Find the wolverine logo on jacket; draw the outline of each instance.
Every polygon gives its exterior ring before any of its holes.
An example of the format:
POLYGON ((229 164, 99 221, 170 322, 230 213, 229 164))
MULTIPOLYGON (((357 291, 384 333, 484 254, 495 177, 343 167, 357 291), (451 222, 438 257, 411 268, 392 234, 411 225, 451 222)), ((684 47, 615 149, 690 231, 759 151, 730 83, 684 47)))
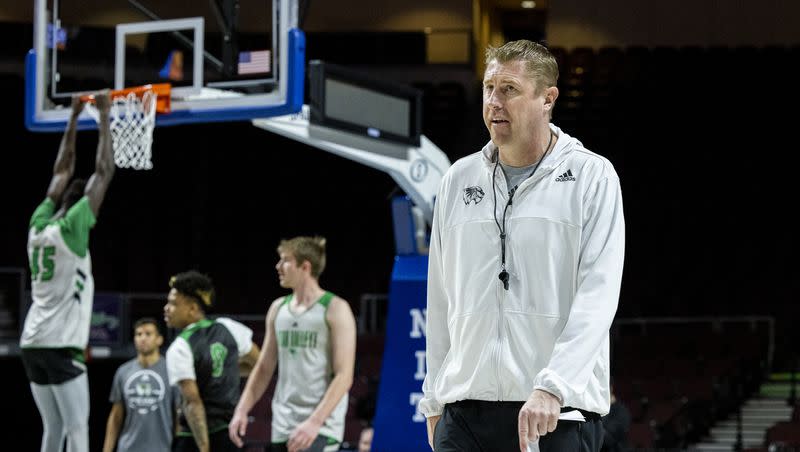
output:
POLYGON ((470 202, 475 202, 473 203, 477 205, 483 198, 485 194, 482 188, 478 186, 472 186, 464 189, 464 193, 463 198, 465 205, 469 205, 470 202))

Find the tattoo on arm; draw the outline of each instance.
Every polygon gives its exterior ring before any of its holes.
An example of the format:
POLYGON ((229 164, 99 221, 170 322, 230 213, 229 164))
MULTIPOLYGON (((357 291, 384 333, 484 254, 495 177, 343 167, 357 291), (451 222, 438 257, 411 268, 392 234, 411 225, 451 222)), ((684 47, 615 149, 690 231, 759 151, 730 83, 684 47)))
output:
POLYGON ((200 452, 208 452, 210 447, 206 415, 203 401, 200 396, 198 387, 195 381, 186 379, 179 382, 179 386, 182 394, 183 404, 182 403, 183 414, 191 430, 198 448, 200 452))
POLYGON ((209 444, 208 431, 206 422, 206 418, 204 406, 201 400, 198 399, 193 401, 185 401, 183 405, 184 415, 190 427, 199 450, 208 450, 209 444))

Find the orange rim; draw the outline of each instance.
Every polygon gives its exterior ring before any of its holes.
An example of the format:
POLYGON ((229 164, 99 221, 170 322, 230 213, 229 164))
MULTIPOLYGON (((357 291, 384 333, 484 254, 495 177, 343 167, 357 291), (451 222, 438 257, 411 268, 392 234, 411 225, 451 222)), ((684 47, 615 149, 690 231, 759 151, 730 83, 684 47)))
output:
MULTIPOLYGON (((138 97, 142 97, 146 91, 152 91, 156 96, 156 111, 159 113, 170 113, 171 88, 171 84, 167 83, 157 83, 151 84, 117 90, 111 90, 110 95, 112 98, 126 96, 131 93, 135 94, 138 97)), ((95 99, 94 94, 81 96, 82 101, 94 103, 95 99)))

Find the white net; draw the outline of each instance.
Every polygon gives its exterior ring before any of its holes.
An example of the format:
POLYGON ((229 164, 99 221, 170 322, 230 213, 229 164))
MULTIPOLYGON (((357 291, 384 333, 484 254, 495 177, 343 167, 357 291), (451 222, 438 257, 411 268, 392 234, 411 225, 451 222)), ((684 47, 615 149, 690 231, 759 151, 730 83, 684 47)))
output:
MULTIPOLYGON (((122 96, 115 96, 112 100, 110 111, 110 125, 115 162, 118 167, 149 170, 153 167, 151 158, 152 138, 155 125, 157 95, 149 89, 140 97, 132 92, 122 96)), ((85 108, 95 121, 99 121, 99 113, 94 103, 88 103, 85 108)))

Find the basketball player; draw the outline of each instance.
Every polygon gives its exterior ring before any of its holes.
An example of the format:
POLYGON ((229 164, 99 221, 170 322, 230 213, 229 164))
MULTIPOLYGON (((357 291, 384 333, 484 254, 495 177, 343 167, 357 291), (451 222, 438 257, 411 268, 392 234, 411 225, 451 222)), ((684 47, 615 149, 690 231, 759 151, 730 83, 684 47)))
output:
POLYGON ((338 450, 343 437, 349 390, 353 382, 356 336, 355 319, 347 302, 320 287, 318 280, 325 266, 325 239, 320 237, 297 237, 281 242, 277 250, 280 258, 276 266, 281 287, 292 289, 292 294, 276 299, 271 305, 266 316, 266 333, 260 356, 247 382, 229 427, 230 439, 241 447, 247 426, 249 412, 266 390, 277 365, 278 373, 276 392, 272 401, 272 451, 308 451, 317 452, 338 450))
POLYGON ((196 271, 189 271, 173 276, 169 282, 170 290, 167 303, 164 308, 164 317, 168 326, 182 330, 167 350, 166 357, 170 385, 179 387, 182 398, 182 409, 180 417, 180 428, 173 443, 173 452, 222 452, 238 450, 228 437, 227 431, 240 391, 240 372, 245 375, 249 374, 259 355, 259 347, 252 342, 252 330, 243 324, 228 318, 220 317, 213 320, 206 318, 206 311, 214 306, 215 294, 213 283, 209 277, 196 271))
POLYGON ((45 199, 37 208, 31 217, 27 247, 30 267, 32 304, 26 317, 20 343, 23 362, 34 399, 43 421, 42 452, 60 451, 66 436, 68 452, 88 452, 89 393, 84 354, 88 341, 94 292, 94 285, 89 247, 89 236, 115 169, 112 151, 109 123, 110 98, 107 91, 95 95, 99 116, 98 127, 99 133, 94 172, 87 182, 80 179, 70 180, 74 174, 76 130, 77 122, 84 105, 78 96, 72 98, 72 110, 54 166, 53 174, 45 199))

